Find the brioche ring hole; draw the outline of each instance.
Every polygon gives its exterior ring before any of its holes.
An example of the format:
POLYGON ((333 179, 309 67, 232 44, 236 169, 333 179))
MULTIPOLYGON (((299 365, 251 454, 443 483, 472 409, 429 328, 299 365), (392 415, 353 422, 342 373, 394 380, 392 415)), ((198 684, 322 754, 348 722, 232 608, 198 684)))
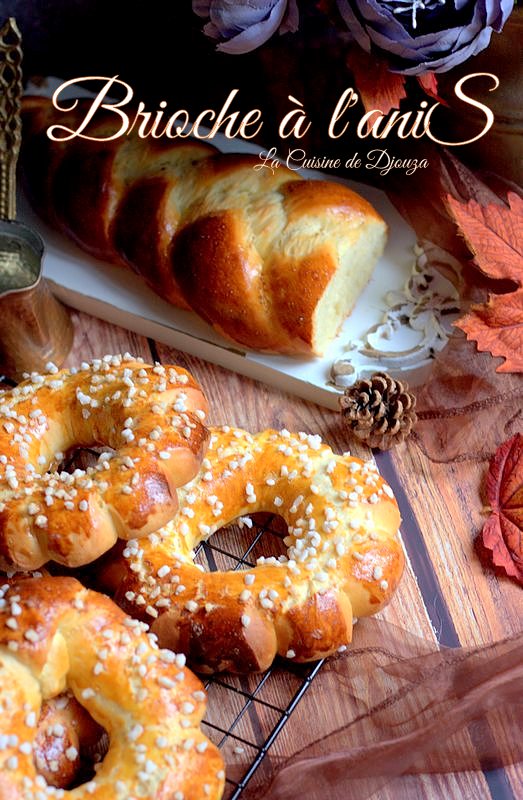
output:
POLYGON ((52 462, 47 470, 48 473, 64 473, 72 474, 77 470, 87 470, 95 467, 100 461, 102 455, 106 454, 112 457, 117 451, 108 446, 97 446, 73 445, 63 453, 59 453, 60 460, 52 462))
POLYGON ((109 737, 106 731, 92 716, 85 706, 81 705, 71 692, 68 691, 42 703, 37 724, 37 730, 33 752, 33 757, 36 773, 44 778, 48 786, 58 789, 70 790, 89 782, 95 778, 96 770, 103 760, 109 748, 109 737))
POLYGON ((281 515, 260 511, 231 521, 213 533, 208 540, 200 542, 196 547, 194 561, 207 571, 247 570, 253 568, 260 558, 287 558, 288 546, 283 542, 288 533, 288 525, 281 515))

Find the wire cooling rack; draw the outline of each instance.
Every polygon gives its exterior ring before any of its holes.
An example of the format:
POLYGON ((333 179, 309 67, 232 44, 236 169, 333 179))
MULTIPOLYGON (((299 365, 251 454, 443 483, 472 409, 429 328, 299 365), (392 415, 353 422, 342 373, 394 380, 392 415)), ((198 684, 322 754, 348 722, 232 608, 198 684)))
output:
MULTIPOLYGON (((283 729, 292 713, 321 668, 323 661, 308 665, 295 665, 290 662, 277 661, 266 673, 243 676, 223 674, 204 679, 208 697, 208 710, 202 726, 206 734, 222 751, 228 772, 224 800, 237 800, 254 777, 266 754, 283 729)), ((287 532, 285 524, 279 516, 257 514, 252 517, 252 527, 233 525, 214 534, 211 540, 200 545, 196 552, 196 561, 209 571, 249 569, 253 567, 260 556, 279 556, 285 549, 282 540, 287 532)))

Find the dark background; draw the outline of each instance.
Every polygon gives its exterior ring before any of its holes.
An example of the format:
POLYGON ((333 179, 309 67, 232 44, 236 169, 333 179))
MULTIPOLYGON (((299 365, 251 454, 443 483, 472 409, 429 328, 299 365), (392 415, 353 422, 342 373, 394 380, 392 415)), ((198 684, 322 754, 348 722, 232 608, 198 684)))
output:
MULTIPOLYGON (((300 25, 298 34, 276 35, 258 50, 238 57, 217 52, 214 43, 201 32, 205 21, 193 14, 190 0, 0 0, 0 23, 8 16, 15 16, 24 37, 24 76, 54 75, 65 79, 85 75, 118 76, 132 86, 136 102, 143 100, 152 111, 160 100, 167 100, 167 109, 187 108, 193 115, 207 107, 220 108, 232 88, 241 90, 233 107, 244 112, 256 107, 262 110, 264 126, 258 143, 268 147, 277 146, 284 157, 288 146, 301 146, 311 155, 346 158, 377 144, 357 139, 353 129, 341 140, 330 140, 326 132, 332 111, 345 88, 356 85, 345 61, 348 38, 342 21, 318 12, 314 1, 300 2, 300 25), (278 139, 277 126, 290 107, 289 93, 304 102, 312 126, 308 135, 298 142, 278 139)), ((495 110, 497 127, 473 147, 452 148, 455 155, 474 168, 492 170, 521 184, 521 150, 523 127, 519 54, 523 29, 521 10, 513 14, 500 37, 494 34, 490 48, 455 70, 438 77, 441 96, 452 104, 454 83, 461 75, 478 71, 494 71, 501 79, 500 89, 490 95, 488 81, 475 97, 495 110)), ((437 111, 443 138, 469 138, 474 122, 470 107, 461 106, 437 111)), ((425 144, 388 136, 386 146, 400 157, 423 156, 425 144)), ((387 179, 364 170, 357 177, 351 169, 348 177, 377 182, 383 189, 397 176, 392 172, 387 179)), ((417 101, 424 98, 415 79, 408 79, 409 97, 402 110, 417 107, 417 101)), ((358 120, 364 110, 362 106, 353 109, 351 119, 358 120)))
POLYGON ((0 3, 0 19, 15 15, 24 38, 24 75, 54 75, 65 78, 89 75, 119 76, 133 87, 136 100, 144 100, 153 107, 161 100, 167 100, 169 109, 188 108, 194 112, 223 102, 232 88, 241 89, 234 106, 246 110, 261 106, 268 139, 272 140, 277 107, 289 92, 302 99, 306 96, 322 98, 326 102, 309 104, 312 117, 325 111, 329 98, 335 102, 347 84, 346 70, 332 70, 327 66, 340 57, 342 44, 324 16, 314 11, 302 16, 299 35, 276 36, 261 49, 238 57, 215 52, 215 43, 201 33, 205 21, 193 14, 190 0, 139 0, 30 0, 10 0, 0 3))

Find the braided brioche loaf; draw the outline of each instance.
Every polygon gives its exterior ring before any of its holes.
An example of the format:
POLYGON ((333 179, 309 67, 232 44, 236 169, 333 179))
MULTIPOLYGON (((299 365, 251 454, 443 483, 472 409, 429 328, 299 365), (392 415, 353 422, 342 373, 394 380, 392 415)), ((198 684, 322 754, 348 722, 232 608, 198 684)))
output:
MULTIPOLYGON (((193 140, 141 139, 136 135, 121 136, 111 141, 72 139, 66 142, 51 141, 45 132, 55 122, 76 129, 86 114, 81 100, 71 112, 56 112, 48 98, 29 97, 24 100, 24 162, 27 185, 34 205, 50 224, 73 238, 81 247, 102 260, 131 267, 161 296, 176 306, 195 310, 223 335, 247 348, 290 354, 322 354, 353 307, 382 252, 386 234, 386 224, 368 202, 339 183, 304 180, 282 165, 274 171, 253 168, 260 161, 254 156, 221 153, 207 143, 193 140)), ((112 112, 98 112, 85 133, 98 138, 115 133, 117 123, 112 112)))

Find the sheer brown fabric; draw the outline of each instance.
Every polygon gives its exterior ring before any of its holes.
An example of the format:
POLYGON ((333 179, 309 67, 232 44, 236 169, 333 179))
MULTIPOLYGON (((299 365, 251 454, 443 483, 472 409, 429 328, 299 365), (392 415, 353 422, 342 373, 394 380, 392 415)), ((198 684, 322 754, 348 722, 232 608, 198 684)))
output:
POLYGON ((501 443, 523 429, 523 375, 496 372, 495 367, 501 362, 487 353, 477 353, 474 342, 468 342, 461 332, 457 331, 437 361, 428 383, 416 391, 418 422, 412 436, 414 441, 428 458, 436 462, 477 461, 489 461, 501 443))
POLYGON ((421 773, 444 773, 495 768, 523 761, 523 634, 487 646, 468 649, 438 649, 433 645, 381 620, 365 620, 357 626, 353 645, 346 655, 326 663, 292 716, 293 742, 302 741, 304 746, 297 751, 287 753, 288 742, 283 735, 277 740, 278 754, 270 751, 253 783, 246 791, 248 800, 326 800, 364 800, 380 790, 397 788, 402 798, 415 798, 421 773), (318 714, 318 697, 333 697, 332 716, 318 714))

